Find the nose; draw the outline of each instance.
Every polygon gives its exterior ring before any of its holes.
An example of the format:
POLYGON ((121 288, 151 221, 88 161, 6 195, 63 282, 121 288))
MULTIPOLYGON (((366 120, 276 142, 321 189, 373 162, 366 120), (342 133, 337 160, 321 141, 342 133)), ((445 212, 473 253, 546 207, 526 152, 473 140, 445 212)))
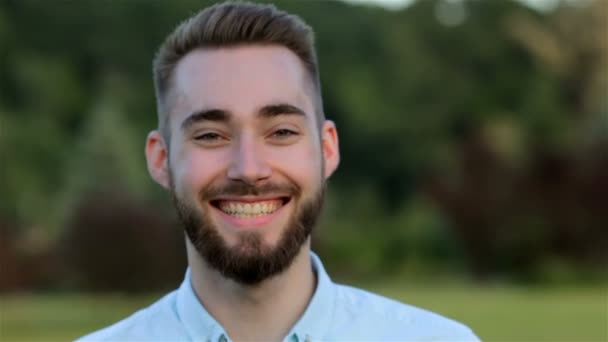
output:
POLYGON ((271 174, 271 168, 268 164, 261 146, 256 145, 255 139, 243 137, 234 147, 232 161, 227 174, 228 178, 232 180, 245 182, 246 183, 252 185, 256 184, 269 178, 271 174))

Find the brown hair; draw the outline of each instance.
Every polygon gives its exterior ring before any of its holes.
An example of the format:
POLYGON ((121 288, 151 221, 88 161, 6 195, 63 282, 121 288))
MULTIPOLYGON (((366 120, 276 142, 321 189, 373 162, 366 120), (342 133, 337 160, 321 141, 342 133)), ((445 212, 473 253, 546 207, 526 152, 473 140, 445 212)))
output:
POLYGON ((171 92, 173 72, 179 61, 190 52, 198 48, 213 48, 226 47, 249 44, 276 45, 284 46, 297 55, 302 62, 314 86, 315 110, 319 126, 323 124, 324 118, 316 53, 314 47, 314 34, 311 28, 299 17, 280 10, 273 5, 230 1, 208 7, 182 22, 165 40, 154 58, 153 65, 154 81, 158 112, 159 128, 168 136, 166 128, 171 107, 174 105, 171 92))

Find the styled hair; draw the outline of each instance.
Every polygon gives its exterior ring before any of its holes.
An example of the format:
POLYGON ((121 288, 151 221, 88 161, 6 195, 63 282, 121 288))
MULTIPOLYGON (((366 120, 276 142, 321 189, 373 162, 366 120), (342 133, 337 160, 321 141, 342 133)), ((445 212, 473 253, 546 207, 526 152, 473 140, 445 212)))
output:
POLYGON ((312 28, 299 17, 278 9, 274 5, 227 1, 208 7, 182 22, 165 40, 158 50, 153 62, 154 83, 158 114, 159 126, 162 132, 168 133, 167 124, 170 111, 174 105, 176 95, 172 93, 174 72, 177 65, 182 58, 190 52, 199 48, 213 48, 230 47, 242 45, 276 45, 286 47, 299 57, 308 75, 313 86, 312 91, 318 125, 322 125, 324 118, 317 60, 314 44, 314 34, 312 28))

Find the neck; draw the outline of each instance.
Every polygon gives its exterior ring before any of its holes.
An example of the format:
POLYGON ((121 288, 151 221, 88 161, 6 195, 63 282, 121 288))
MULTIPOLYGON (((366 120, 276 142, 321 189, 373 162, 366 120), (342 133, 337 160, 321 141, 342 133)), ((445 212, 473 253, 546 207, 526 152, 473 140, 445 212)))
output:
POLYGON ((237 341, 253 340, 264 341, 281 341, 304 312, 314 292, 316 282, 310 259, 310 240, 305 243, 289 268, 282 273, 266 280, 255 286, 242 285, 224 277, 205 262, 188 239, 186 239, 189 265, 191 269, 191 278, 192 286, 200 302, 211 315, 220 323, 232 340, 237 341))

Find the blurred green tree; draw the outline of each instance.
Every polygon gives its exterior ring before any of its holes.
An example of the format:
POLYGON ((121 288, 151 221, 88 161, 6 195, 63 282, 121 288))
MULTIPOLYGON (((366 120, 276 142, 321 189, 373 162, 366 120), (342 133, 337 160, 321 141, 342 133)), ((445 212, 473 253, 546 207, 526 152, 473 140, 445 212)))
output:
MULTIPOLYGON (((463 1, 425 0, 399 11, 334 2, 277 1, 277 5, 300 15, 316 29, 326 115, 336 121, 340 133, 342 165, 333 179, 323 228, 318 231, 315 244, 320 254, 331 254, 329 267, 343 274, 367 275, 408 270, 434 272, 442 267, 459 272, 466 267, 479 277, 533 278, 548 259, 575 269, 583 265, 596 268, 607 260, 608 238, 605 228, 606 213, 602 205, 608 192, 608 135, 606 1, 591 1, 588 6, 563 6, 552 12, 538 13, 515 1, 463 1)), ((166 194, 148 178, 143 155, 145 133, 156 126, 156 111, 151 78, 151 58, 163 38, 178 22, 212 1, 144 2, 100 2, 96 1, 54 2, 5 0, 0 3, 0 203, 0 222, 10 222, 11 240, 20 246, 21 236, 43 235, 52 243, 35 245, 53 249, 87 227, 86 215, 96 206, 95 195, 122 192, 134 214, 122 213, 123 225, 147 225, 146 210, 153 218, 158 205, 168 206, 166 194)), ((149 239, 169 238, 161 233, 149 239)), ((146 258, 147 252, 141 251, 138 261, 146 258)), ((123 238, 132 242, 137 233, 123 238)))

